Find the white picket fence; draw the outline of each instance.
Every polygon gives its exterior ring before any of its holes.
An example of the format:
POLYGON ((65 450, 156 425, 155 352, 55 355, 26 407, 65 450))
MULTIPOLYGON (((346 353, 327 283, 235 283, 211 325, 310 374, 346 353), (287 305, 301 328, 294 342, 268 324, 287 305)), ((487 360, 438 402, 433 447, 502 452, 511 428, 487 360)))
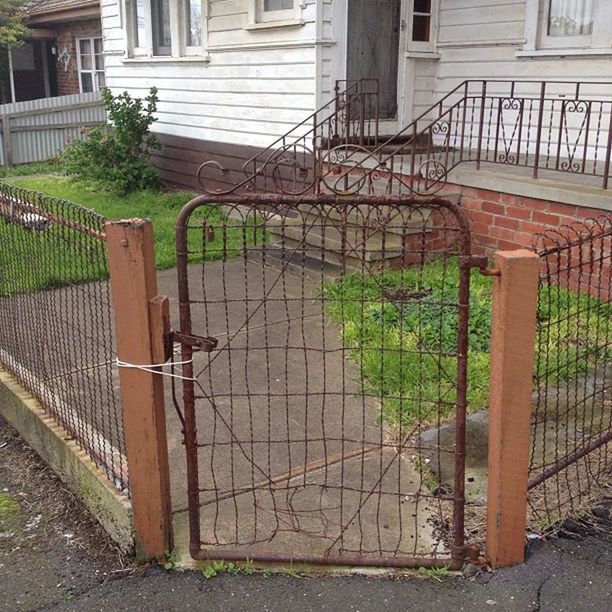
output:
POLYGON ((73 140, 83 138, 87 128, 106 123, 106 112, 101 101, 100 92, 93 92, 0 105, 0 165, 12 165, 42 161, 55 157, 73 140))

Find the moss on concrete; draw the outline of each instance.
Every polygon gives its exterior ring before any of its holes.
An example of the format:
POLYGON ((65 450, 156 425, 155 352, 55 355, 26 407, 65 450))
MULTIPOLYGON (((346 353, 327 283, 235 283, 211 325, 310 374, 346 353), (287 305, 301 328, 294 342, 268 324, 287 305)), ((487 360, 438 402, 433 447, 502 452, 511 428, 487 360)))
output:
POLYGON ((0 532, 14 532, 20 528, 22 512, 20 505, 12 494, 5 492, 0 492, 0 532))

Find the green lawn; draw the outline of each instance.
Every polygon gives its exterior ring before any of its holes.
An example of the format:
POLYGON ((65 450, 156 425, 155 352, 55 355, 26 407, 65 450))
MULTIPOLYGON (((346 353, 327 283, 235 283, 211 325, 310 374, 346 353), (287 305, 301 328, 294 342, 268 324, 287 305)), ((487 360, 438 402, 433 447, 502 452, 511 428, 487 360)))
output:
POLYGON ((187 202, 195 196, 191 193, 181 192, 163 192, 155 190, 134 192, 124 195, 103 191, 93 183, 59 175, 57 176, 30 176, 9 178, 6 182, 18 186, 77 203, 91 209, 110 220, 139 217, 152 219, 155 239, 156 263, 159 268, 173 267, 176 261, 174 241, 174 229, 178 213, 187 202))
MULTIPOLYGON (((104 253, 93 255, 96 241, 82 237, 76 232, 54 224, 46 232, 32 232, 16 224, 1 221, 3 230, 0 236, 0 266, 5 272, 0 293, 55 287, 70 282, 84 282, 105 276, 104 253), (15 266, 16 261, 27 262, 28 266, 15 266)), ((111 220, 140 217, 152 219, 157 267, 161 269, 176 266, 175 237, 175 224, 180 210, 195 195, 187 192, 168 192, 149 190, 120 195, 100 189, 95 183, 58 175, 13 176, 3 179, 6 183, 79 204, 111 220)), ((212 237, 207 232, 197 228, 189 231, 189 261, 211 260, 237 255, 243 245, 252 242, 252 229, 224 220, 219 207, 203 206, 192 217, 194 227, 228 225, 225 231, 217 230, 212 237)))
MULTIPOLYGON (((381 398, 388 424, 412 427, 417 422, 433 422, 440 416, 450 416, 455 408, 457 303, 458 299, 458 266, 454 260, 440 260, 422 267, 380 272, 364 279, 361 275, 350 275, 339 281, 328 283, 324 291, 329 315, 341 328, 342 340, 358 367, 365 391, 381 398)), ((540 318, 543 325, 548 320, 560 322, 538 336, 539 371, 550 370, 549 382, 558 382, 579 371, 587 371, 594 357, 612 359, 610 347, 601 347, 601 334, 612 314, 612 306, 589 296, 551 287, 544 287, 541 296, 540 318), (587 321, 583 313, 588 309, 590 314, 587 321)), ((468 379, 468 404, 471 410, 484 409, 488 403, 488 392, 491 297, 491 279, 474 272, 472 276, 470 299, 468 379)))

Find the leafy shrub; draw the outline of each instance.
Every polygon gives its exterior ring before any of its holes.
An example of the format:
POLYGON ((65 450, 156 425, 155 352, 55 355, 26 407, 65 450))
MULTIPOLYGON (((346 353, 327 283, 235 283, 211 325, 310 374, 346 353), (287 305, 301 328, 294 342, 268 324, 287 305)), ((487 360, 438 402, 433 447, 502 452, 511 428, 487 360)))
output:
POLYGON ((157 120, 154 116, 158 103, 157 89, 153 86, 145 99, 133 98, 126 92, 115 96, 106 87, 102 92, 102 100, 108 114, 109 124, 92 129, 85 140, 72 142, 63 153, 64 168, 67 174, 99 181, 109 188, 124 193, 156 186, 159 180, 157 169, 149 162, 150 154, 161 145, 150 131, 150 126, 157 120))

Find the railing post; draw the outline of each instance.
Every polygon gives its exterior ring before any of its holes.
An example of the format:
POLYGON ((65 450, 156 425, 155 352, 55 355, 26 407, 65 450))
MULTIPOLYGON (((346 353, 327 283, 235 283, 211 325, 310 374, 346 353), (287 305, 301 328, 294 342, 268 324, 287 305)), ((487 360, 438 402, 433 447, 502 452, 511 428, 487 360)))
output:
POLYGON ((484 118, 486 98, 487 82, 482 80, 481 107, 479 123, 479 130, 477 152, 477 163, 476 165, 477 169, 480 169, 481 161, 482 143, 484 123, 484 118))
POLYGON ((486 545, 488 562, 495 568, 523 562, 525 540, 533 367, 536 327, 539 266, 539 257, 530 250, 496 252, 493 267, 500 273, 494 279, 492 322, 490 382, 487 517, 486 545))
POLYGON ((610 105, 610 114, 608 134, 607 142, 606 157, 604 166, 603 189, 607 189, 609 182, 610 167, 612 147, 612 105, 610 105))
MULTIPOLYGON (((136 552, 139 560, 160 559, 172 548, 172 530, 163 384, 162 377, 155 373, 132 367, 120 367, 119 372, 124 430, 134 522, 136 552)), ((149 220, 134 219, 107 223, 106 228, 110 281, 115 318, 117 355, 120 362, 138 365, 158 364, 162 355, 164 319, 167 315, 167 308, 157 295, 157 285, 152 226, 149 220)))
POLYGON ((544 80, 541 84, 539 103, 538 120, 536 138, 536 149, 535 153, 533 177, 538 178, 540 153, 541 139, 545 97, 546 83, 544 80))

